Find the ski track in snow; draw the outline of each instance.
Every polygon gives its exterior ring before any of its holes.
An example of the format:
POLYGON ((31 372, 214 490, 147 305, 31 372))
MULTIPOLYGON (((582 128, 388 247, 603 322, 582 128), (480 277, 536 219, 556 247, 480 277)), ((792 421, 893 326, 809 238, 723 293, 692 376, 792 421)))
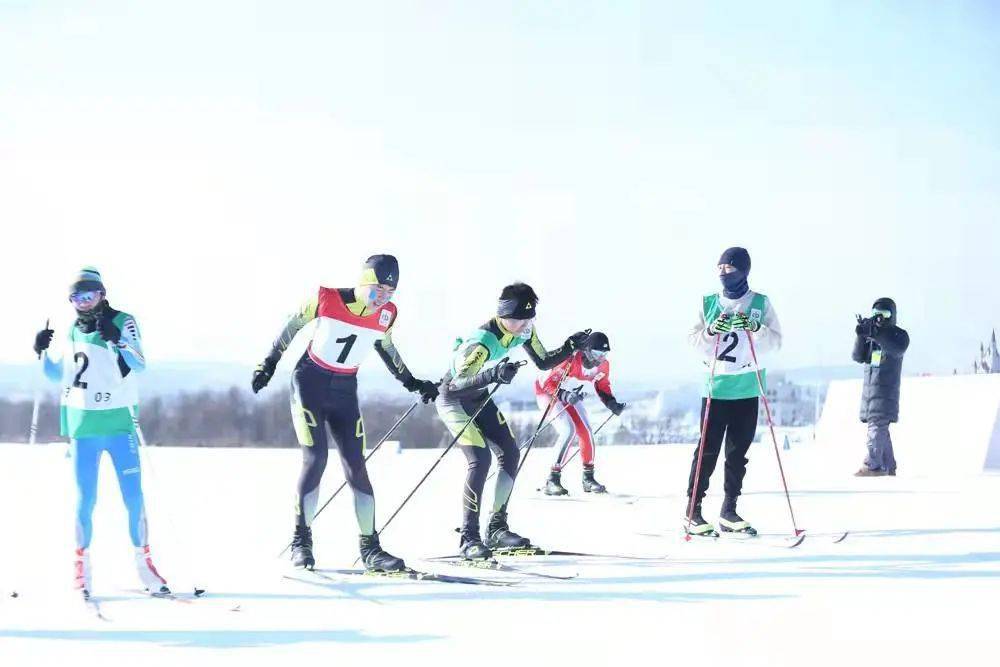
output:
MULTIPOLYGON (((651 557, 647 560, 559 557, 506 559, 520 569, 579 577, 564 581, 455 566, 420 559, 456 551, 464 457, 451 453, 382 537, 383 546, 422 571, 519 582, 515 587, 493 587, 350 577, 290 581, 287 561, 275 557, 291 536, 294 486, 301 455, 295 450, 148 448, 143 454, 153 560, 185 602, 139 595, 117 483, 108 460, 103 461, 92 551, 94 594, 107 621, 99 619, 71 590, 74 489, 64 445, 0 445, 0 504, 5 548, 0 551, 0 661, 5 667, 49 663, 175 665, 181 659, 243 665, 300 659, 465 666, 472 657, 495 663, 617 664, 643 655, 652 665, 696 658, 700 665, 871 664, 988 664, 1000 645, 993 627, 1000 584, 1000 474, 907 478, 905 447, 899 447, 900 478, 855 479, 851 469, 833 469, 824 451, 805 444, 783 453, 797 519, 809 537, 795 550, 767 546, 791 529, 773 450, 754 444, 740 512, 769 538, 758 543, 683 542, 679 519, 684 511, 683 489, 692 447, 605 447, 599 453, 599 479, 629 499, 593 498, 580 492, 579 465, 563 473, 573 502, 544 501, 537 491, 550 465, 551 449, 537 449, 529 456, 509 509, 511 526, 545 548, 651 557), (830 535, 850 529, 848 540, 832 545, 830 535), (489 659, 491 648, 521 657, 489 659), (202 599, 190 599, 195 584, 209 591, 202 599)), ((440 451, 378 453, 370 463, 379 519, 384 521, 440 451)), ((350 568, 357 552, 357 530, 347 492, 318 518, 313 528, 319 568, 350 568)), ((721 461, 704 505, 706 518, 714 522, 721 499, 721 461)), ((323 501, 342 479, 333 455, 320 493, 323 501)))

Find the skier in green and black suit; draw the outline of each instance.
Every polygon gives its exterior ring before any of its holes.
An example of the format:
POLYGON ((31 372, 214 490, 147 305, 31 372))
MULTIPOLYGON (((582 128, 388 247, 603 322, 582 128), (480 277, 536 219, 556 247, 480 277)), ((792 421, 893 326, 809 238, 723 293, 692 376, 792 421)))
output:
POLYGON ((460 436, 458 441, 469 462, 463 493, 463 518, 460 547, 462 556, 468 559, 484 559, 492 557, 492 550, 530 546, 530 540, 510 531, 507 521, 507 504, 511 494, 519 463, 519 452, 510 426, 493 401, 487 398, 489 385, 496 382, 506 384, 513 380, 519 364, 503 360, 513 349, 522 346, 538 369, 547 370, 557 365, 586 343, 589 334, 581 332, 571 335, 560 348, 550 352, 541 343, 534 325, 538 297, 528 284, 515 283, 502 288, 496 316, 456 343, 451 367, 442 381, 441 396, 436 405, 439 414, 451 433, 457 436, 484 401, 488 402, 460 436), (490 448, 495 451, 499 466, 491 518, 487 528, 485 544, 479 535, 479 521, 483 492, 491 461, 490 448))

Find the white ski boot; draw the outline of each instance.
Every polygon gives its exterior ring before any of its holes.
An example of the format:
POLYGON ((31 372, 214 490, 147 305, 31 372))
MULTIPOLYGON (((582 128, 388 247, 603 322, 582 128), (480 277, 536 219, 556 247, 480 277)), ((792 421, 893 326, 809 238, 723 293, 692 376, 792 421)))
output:
POLYGON ((151 595, 158 596, 170 595, 171 593, 166 581, 158 572, 151 559, 150 549, 148 545, 141 547, 136 547, 135 554, 135 559, 138 575, 143 586, 151 595))

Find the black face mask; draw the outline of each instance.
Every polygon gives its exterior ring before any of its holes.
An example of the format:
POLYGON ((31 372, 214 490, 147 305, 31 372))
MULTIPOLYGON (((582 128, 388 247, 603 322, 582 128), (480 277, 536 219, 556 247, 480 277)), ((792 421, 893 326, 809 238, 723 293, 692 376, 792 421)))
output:
POLYGON ((723 294, 728 298, 733 299, 737 299, 746 294, 749 289, 747 279, 747 275, 741 271, 737 270, 730 273, 721 273, 719 277, 723 288, 723 294))
POLYGON ((104 312, 107 302, 103 300, 99 304, 89 311, 77 311, 76 327, 83 333, 92 333, 96 330, 98 321, 104 312))

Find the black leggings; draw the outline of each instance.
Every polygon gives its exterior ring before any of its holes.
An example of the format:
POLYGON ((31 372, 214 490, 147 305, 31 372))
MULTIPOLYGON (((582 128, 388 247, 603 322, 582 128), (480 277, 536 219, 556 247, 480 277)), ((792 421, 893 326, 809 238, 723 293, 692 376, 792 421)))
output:
MULTIPOLYGON (((713 399, 711 404, 698 487, 697 503, 700 504, 709 486, 709 480, 715 468, 720 452, 723 439, 725 437, 725 475, 724 490, 727 497, 735 498, 740 495, 748 461, 746 455, 755 435, 758 416, 758 397, 730 400, 720 399, 713 399)), ((696 447, 693 457, 687 489, 687 494, 690 499, 698 457, 698 450, 696 447)), ((701 422, 704 422, 706 399, 702 398, 701 422)))
MULTIPOLYGON (((468 467, 463 492, 463 531, 478 532, 483 493, 491 462, 491 449, 495 454, 499 465, 492 512, 506 511, 506 507, 512 492, 520 455, 511 428, 491 398, 473 422, 464 431, 458 442, 468 461, 468 467)), ((458 433, 481 404, 485 394, 481 397, 464 399, 438 399, 436 406, 439 414, 453 436, 458 433)))
POLYGON ((357 394, 357 381, 355 376, 334 373, 320 368, 305 354, 293 371, 291 383, 291 407, 294 427, 303 453, 303 467, 298 481, 296 504, 296 525, 309 526, 317 510, 319 485, 327 463, 329 435, 335 440, 346 479, 353 493, 357 520, 361 534, 370 535, 374 533, 375 506, 373 492, 364 460, 365 440, 364 424, 360 413, 357 394))

